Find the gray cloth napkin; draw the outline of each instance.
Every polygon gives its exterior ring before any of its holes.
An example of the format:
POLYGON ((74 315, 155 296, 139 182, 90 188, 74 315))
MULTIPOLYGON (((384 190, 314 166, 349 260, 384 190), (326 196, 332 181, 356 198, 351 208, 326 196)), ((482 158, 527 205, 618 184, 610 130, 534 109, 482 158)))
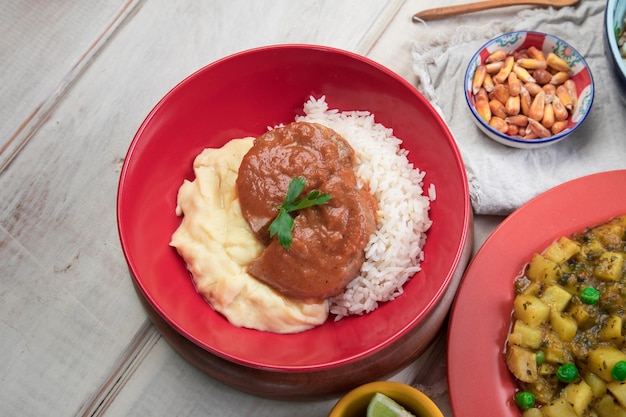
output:
POLYGON ((616 78, 605 54, 603 40, 604 0, 583 0, 578 6, 559 9, 527 9, 512 15, 506 22, 496 21, 480 26, 460 26, 451 34, 431 33, 429 41, 412 44, 413 70, 417 77, 417 87, 442 113, 456 140, 465 163, 469 181, 472 207, 477 214, 507 215, 537 195, 561 183, 593 173, 626 168, 626 98, 620 96, 616 78), (471 57, 486 41, 502 33, 515 30, 532 30, 552 34, 568 42, 583 55, 590 67, 595 84, 595 96, 590 115, 574 133, 559 143, 536 149, 514 149, 498 143, 483 134, 475 124, 464 98, 463 87, 464 73, 471 57))

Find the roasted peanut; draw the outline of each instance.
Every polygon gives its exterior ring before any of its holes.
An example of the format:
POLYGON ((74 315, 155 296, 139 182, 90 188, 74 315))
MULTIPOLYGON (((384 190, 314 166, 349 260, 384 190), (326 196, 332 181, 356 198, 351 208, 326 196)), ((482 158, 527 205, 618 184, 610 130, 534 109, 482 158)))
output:
POLYGON ((552 78, 552 73, 545 69, 537 69, 533 71, 532 75, 535 79, 537 84, 542 85, 543 85, 550 82, 552 78))

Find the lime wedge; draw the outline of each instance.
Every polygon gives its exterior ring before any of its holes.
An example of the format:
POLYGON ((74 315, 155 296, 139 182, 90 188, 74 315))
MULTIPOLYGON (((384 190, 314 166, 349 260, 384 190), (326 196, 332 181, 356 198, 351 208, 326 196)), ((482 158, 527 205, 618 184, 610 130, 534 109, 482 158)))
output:
POLYGON ((387 396, 381 393, 376 393, 370 401, 368 405, 366 417, 415 417, 415 416, 402 407, 402 406, 387 396))

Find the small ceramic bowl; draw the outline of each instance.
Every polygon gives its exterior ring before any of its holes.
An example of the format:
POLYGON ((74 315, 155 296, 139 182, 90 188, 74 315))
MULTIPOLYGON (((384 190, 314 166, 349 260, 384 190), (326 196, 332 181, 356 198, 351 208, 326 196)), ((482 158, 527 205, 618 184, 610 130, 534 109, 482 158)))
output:
POLYGON ((373 396, 377 393, 381 393, 391 398, 413 414, 420 417, 443 417, 443 413, 432 400, 423 393, 410 385, 391 381, 378 381, 359 386, 348 393, 338 401, 330 412, 329 417, 361 417, 365 416, 368 405, 373 396))
POLYGON ((549 145, 558 142, 574 132, 586 118, 592 106, 594 95, 594 84, 591 72, 583 57, 570 45, 562 39, 544 33, 528 31, 518 31, 504 34, 492 39, 481 47, 472 57, 466 70, 464 82, 464 94, 474 120, 480 129, 490 138, 502 144, 517 148, 535 148, 549 145), (574 81, 577 95, 576 99, 577 105, 568 116, 565 130, 547 137, 532 139, 525 139, 521 136, 503 133, 493 127, 481 117, 476 107, 476 102, 473 90, 473 81, 476 70, 494 52, 501 49, 510 54, 527 50, 532 46, 540 50, 547 56, 549 52, 553 52, 568 63, 571 69, 569 72, 570 78, 574 81))
POLYGON ((621 89, 621 95, 626 103, 626 63, 620 53, 620 49, 618 45, 618 37, 624 30, 624 19, 626 16, 626 0, 608 0, 605 12, 605 22, 604 29, 605 51, 607 56, 615 73, 621 89))

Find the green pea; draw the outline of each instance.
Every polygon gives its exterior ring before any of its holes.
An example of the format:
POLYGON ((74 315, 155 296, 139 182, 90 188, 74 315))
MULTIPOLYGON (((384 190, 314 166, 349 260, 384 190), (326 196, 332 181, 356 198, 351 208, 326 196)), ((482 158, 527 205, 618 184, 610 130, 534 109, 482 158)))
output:
POLYGON ((583 303, 591 305, 597 304, 599 302, 600 294, 598 290, 592 287, 585 287, 580 294, 580 298, 583 303))
POLYGON ((575 365, 571 363, 567 363, 559 367, 556 375, 559 380, 563 382, 568 383, 573 381, 577 378, 579 374, 578 369, 575 365))
POLYGON ((515 394, 514 398, 517 405, 521 410, 526 410, 533 407, 535 404, 535 397, 533 393, 526 391, 520 391, 515 394))
POLYGON ((536 361, 537 365, 540 365, 544 363, 545 361, 545 354, 542 350, 536 352, 536 361))
POLYGON ((626 361, 618 361, 613 367, 611 371, 611 374, 612 378, 616 381, 622 381, 626 380, 626 361))

